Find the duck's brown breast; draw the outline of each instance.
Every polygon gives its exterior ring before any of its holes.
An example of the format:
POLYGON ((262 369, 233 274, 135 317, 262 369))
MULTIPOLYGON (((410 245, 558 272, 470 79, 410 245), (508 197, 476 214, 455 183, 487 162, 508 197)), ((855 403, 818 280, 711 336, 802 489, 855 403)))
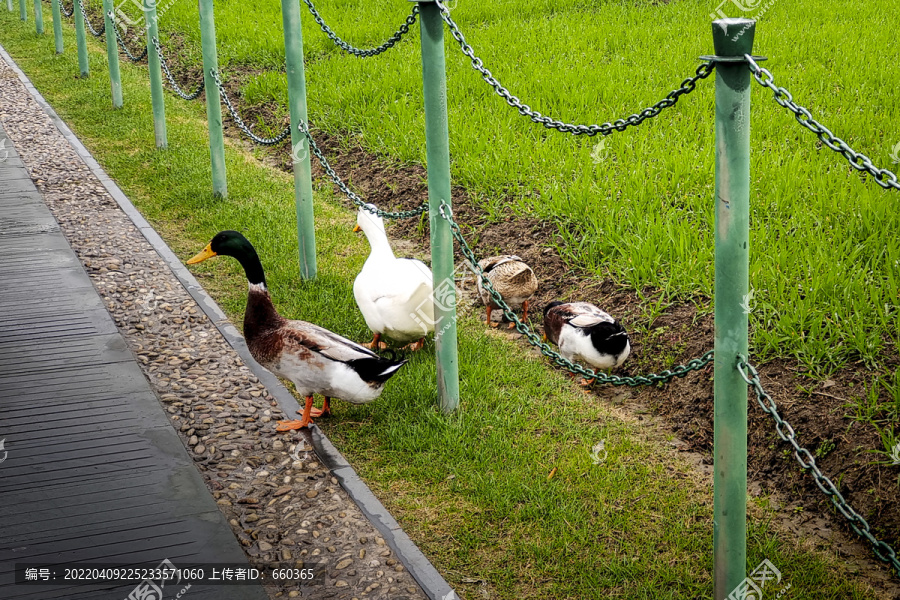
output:
POLYGON ((261 364, 267 367, 276 363, 284 349, 284 339, 280 332, 287 321, 278 314, 267 291, 250 287, 244 319, 244 335, 252 356, 261 364))
POLYGON ((555 344, 558 344, 560 332, 562 327, 568 319, 568 316, 562 311, 558 310, 559 307, 555 307, 545 314, 543 323, 545 332, 545 334, 549 340, 555 344))

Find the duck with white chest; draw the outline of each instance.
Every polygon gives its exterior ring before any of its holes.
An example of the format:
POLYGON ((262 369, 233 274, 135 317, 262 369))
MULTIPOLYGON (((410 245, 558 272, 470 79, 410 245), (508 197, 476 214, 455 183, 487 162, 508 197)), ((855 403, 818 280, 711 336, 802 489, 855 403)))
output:
POLYGON ((276 431, 285 431, 303 428, 312 422, 311 418, 330 414, 329 398, 338 398, 354 404, 368 403, 379 397, 386 383, 406 362, 384 359, 363 346, 317 325, 299 320, 289 320, 278 314, 267 289, 262 265, 254 246, 238 231, 222 231, 215 236, 206 248, 186 263, 192 265, 220 255, 235 257, 244 268, 249 287, 244 320, 244 335, 251 354, 256 361, 276 375, 292 381, 306 401, 301 420, 279 421, 276 431), (324 395, 322 410, 313 408, 313 394, 324 395))
POLYGON ((366 205, 369 209, 361 207, 358 212, 356 231, 363 231, 370 244, 371 251, 353 285, 354 296, 367 325, 373 333, 373 340, 367 347, 378 348, 382 336, 400 344, 407 344, 406 349, 417 350, 422 348, 425 336, 434 331, 433 292, 433 277, 431 269, 419 260, 408 258, 396 258, 386 234, 383 219, 370 211, 376 208, 372 205, 366 205))
MULTIPOLYGON (((618 367, 627 359, 631 350, 629 337, 621 323, 593 304, 582 302, 565 303, 554 301, 547 305, 544 311, 544 324, 545 334, 548 339, 559 346, 560 354, 569 361, 585 363, 596 369, 609 370, 618 367)), ((589 384, 593 381, 583 381, 582 384, 589 384)))

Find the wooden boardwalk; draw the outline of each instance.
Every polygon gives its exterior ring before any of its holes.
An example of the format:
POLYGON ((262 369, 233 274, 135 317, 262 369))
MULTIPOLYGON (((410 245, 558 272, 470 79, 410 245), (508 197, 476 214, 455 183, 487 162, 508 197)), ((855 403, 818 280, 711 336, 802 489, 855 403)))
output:
MULTIPOLYGON (((246 563, 245 556, 92 284, 8 140, 0 151, 0 435, 4 448, 0 452, 0 597, 6 599, 127 600, 136 583, 91 585, 14 585, 14 566, 27 563, 126 563, 155 566, 167 559, 176 566, 203 563, 246 563)), ((259 585, 194 585, 184 593, 185 600, 262 600, 269 597, 259 585)), ((163 599, 175 598, 185 584, 168 583, 163 599)), ((7 137, 0 127, 0 140, 7 137)))

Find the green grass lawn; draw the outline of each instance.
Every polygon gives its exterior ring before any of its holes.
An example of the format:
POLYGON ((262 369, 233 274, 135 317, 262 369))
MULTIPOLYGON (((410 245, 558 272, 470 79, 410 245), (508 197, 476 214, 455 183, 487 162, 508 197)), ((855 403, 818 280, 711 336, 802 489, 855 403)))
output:
MULTIPOLYGON (((447 417, 436 410, 433 344, 414 356, 377 402, 360 408, 340 403, 328 433, 424 551, 467 600, 482 598, 585 599, 594 598, 711 598, 711 490, 660 434, 649 433, 637 421, 574 389, 567 379, 501 336, 485 330, 473 315, 460 319, 461 409, 447 417), (593 464, 589 449, 603 439, 610 454, 599 464, 593 464)), ((216 200, 211 194, 204 107, 199 103, 186 103, 166 94, 170 150, 155 151, 145 68, 122 63, 125 108, 111 110, 103 46, 90 40, 92 77, 79 81, 72 26, 66 25, 67 53, 55 57, 50 36, 39 37, 13 13, 0 9, 0 41, 177 253, 185 259, 203 247, 217 230, 243 229, 260 251, 275 302, 284 315, 306 318, 357 340, 369 334, 352 298, 351 285, 369 250, 365 240, 351 233, 355 215, 333 202, 328 188, 316 191, 319 276, 314 283, 299 280, 291 178, 263 165, 236 144, 227 143, 229 200, 216 200)), ((767 558, 785 573, 791 599, 874 598, 834 557, 807 549, 777 530, 765 501, 752 503, 748 545, 748 569, 767 558)), ((236 261, 217 261, 195 268, 199 278, 236 322, 240 322, 247 287, 236 261)), ((231 61, 248 58, 235 43, 226 44, 231 61)), ((488 11, 471 17, 486 32, 491 24, 488 11)), ((354 121, 371 109, 359 98, 359 108, 354 121)), ((609 5, 626 17, 632 10, 609 5)), ((395 136, 386 123, 385 140, 395 136)), ((325 55, 313 65, 335 60, 325 55)), ((457 171, 467 161, 457 156, 457 171)), ((247 40, 261 37, 245 30, 247 40)))
MULTIPOLYGON (((508 211, 558 222, 562 236, 556 242, 562 255, 572 264, 646 294, 659 312, 672 301, 691 300, 701 312, 710 311, 713 280, 713 80, 700 81, 696 91, 648 122, 602 139, 569 136, 537 126, 514 111, 476 73, 453 39, 446 35, 452 180, 465 187, 487 215, 500 221, 508 211)), ((847 409, 885 433, 885 452, 900 438, 900 388, 880 384, 897 378, 900 293, 900 215, 896 208, 900 195, 858 175, 842 157, 829 150, 771 99, 771 93, 754 82, 751 124, 751 351, 758 363, 776 357, 795 358, 810 376, 823 379, 841 369, 858 369, 880 395, 874 413, 868 400, 847 409)), ((457 2, 451 14, 493 75, 534 110, 573 123, 601 123, 630 115, 658 101, 694 72, 700 55, 712 53, 710 16, 719 6, 709 0, 575 2, 560 0, 457 2)), ((754 53, 770 57, 764 66, 830 129, 881 167, 900 168, 891 161, 900 153, 900 101, 897 90, 900 62, 874 58, 900 55, 900 15, 887 0, 852 5, 838 0, 794 0, 744 12, 734 2, 722 6, 729 16, 759 17, 754 53)), ((418 27, 395 50, 366 61, 343 53, 322 32, 301 3, 311 121, 314 125, 392 159, 422 164, 425 158, 418 27)), ((287 95, 279 1, 220 0, 216 5, 218 46, 223 73, 242 72, 244 102, 285 104, 287 95)), ((408 2, 362 3, 318 0, 318 9, 335 31, 360 48, 381 44, 411 10, 408 2)), ((161 36, 176 41, 182 64, 201 65, 198 13, 192 2, 172 0, 160 21, 161 36)), ((652 322, 632 324, 639 331, 649 330, 652 322)))
MULTIPOLYGON (((453 181, 468 188, 492 217, 515 211, 561 222, 564 235, 559 248, 570 261, 639 290, 650 285, 666 298, 708 298, 712 295, 713 81, 702 81, 695 92, 652 121, 606 138, 603 150, 592 157, 598 138, 576 138, 547 130, 518 115, 484 83, 447 34, 448 101, 453 181)), ((812 374, 825 375, 858 359, 877 367, 895 355, 900 323, 900 237, 898 195, 856 175, 846 161, 826 148, 771 99, 772 94, 754 83, 752 118, 752 183, 751 284, 755 294, 752 343, 758 357, 796 357, 812 374)), ((710 14, 718 7, 712 0, 571 2, 567 0, 501 1, 485 3, 459 1, 451 14, 488 68, 520 99, 542 113, 575 123, 600 123, 633 114, 659 100, 695 71, 699 55, 712 53, 710 14)), ((900 55, 900 17, 887 0, 850 4, 836 0, 775 1, 758 20, 755 51, 770 58, 764 66, 836 134, 882 167, 891 167, 891 150, 900 140, 899 62, 874 58, 900 55)), ((352 134, 371 152, 423 164, 425 160, 423 128, 418 27, 396 50, 366 61, 345 54, 327 40, 302 4, 311 121, 338 135, 352 134)), ((220 0, 216 4, 218 47, 223 70, 248 65, 263 72, 243 86, 247 101, 286 100, 279 1, 220 0)), ((406 1, 366 3, 317 0, 318 9, 337 33, 361 48, 379 44, 396 29, 410 9, 406 1)), ((195 3, 175 0, 161 19, 160 32, 182 38, 181 61, 200 64, 199 24, 195 3)), ((723 8, 731 16, 755 16, 730 3, 723 8)))

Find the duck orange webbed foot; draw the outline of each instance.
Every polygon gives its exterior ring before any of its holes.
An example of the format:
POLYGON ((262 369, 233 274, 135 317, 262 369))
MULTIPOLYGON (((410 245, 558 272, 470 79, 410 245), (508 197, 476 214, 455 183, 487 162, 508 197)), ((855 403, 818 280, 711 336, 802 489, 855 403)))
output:
POLYGON ((499 323, 495 323, 491 321, 492 310, 492 306, 487 305, 486 310, 486 326, 493 328, 497 328, 499 325, 499 323))
POLYGON ((322 417, 331 416, 332 414, 329 403, 329 398, 325 397, 322 409, 318 409, 313 407, 310 412, 310 416, 315 418, 322 417))
POLYGON ((312 410, 313 396, 306 396, 306 403, 300 420, 277 421, 276 432, 284 432, 301 429, 308 426, 312 423, 311 414, 312 410))
POLYGON ((595 381, 595 378, 588 379, 584 378, 580 378, 574 373, 568 371, 567 376, 575 383, 576 383, 586 391, 592 386, 595 381))
POLYGON ((384 345, 380 340, 381 334, 375 333, 372 341, 368 343, 362 343, 361 345, 365 347, 370 349, 375 350, 384 345))
POLYGON ((303 419, 299 420, 277 421, 276 432, 284 432, 302 429, 313 423, 312 419, 307 419, 304 423, 303 419))
POLYGON ((425 337, 413 343, 408 344, 401 349, 411 351, 416 351, 420 350, 424 347, 425 337))

